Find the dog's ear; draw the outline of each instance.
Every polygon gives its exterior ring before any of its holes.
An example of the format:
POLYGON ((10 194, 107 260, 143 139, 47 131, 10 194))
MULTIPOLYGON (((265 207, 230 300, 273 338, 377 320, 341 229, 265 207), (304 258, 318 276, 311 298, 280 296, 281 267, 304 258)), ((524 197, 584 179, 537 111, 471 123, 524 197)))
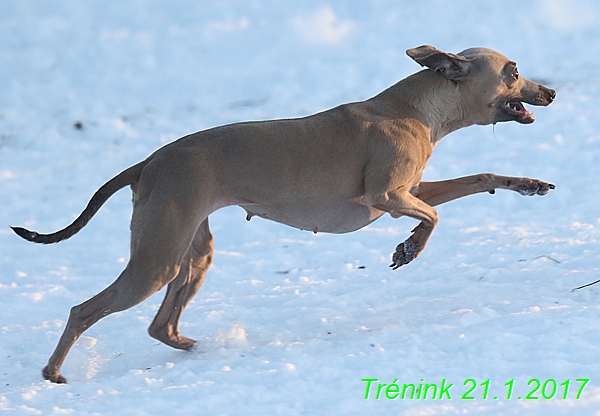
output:
POLYGON ((469 73, 471 65, 468 59, 461 56, 441 51, 432 46, 426 45, 406 50, 407 55, 421 65, 440 72, 445 78, 452 80, 457 81, 464 77, 469 73))

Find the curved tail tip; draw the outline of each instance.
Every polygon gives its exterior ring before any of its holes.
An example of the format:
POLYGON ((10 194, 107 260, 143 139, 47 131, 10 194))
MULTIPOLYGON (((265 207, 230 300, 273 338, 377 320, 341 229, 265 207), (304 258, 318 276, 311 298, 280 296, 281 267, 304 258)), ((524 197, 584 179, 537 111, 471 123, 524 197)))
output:
POLYGON ((36 241, 36 238, 39 234, 37 232, 33 232, 28 230, 21 227, 11 227, 13 226, 9 227, 18 235, 23 238, 29 241, 34 242, 36 241))

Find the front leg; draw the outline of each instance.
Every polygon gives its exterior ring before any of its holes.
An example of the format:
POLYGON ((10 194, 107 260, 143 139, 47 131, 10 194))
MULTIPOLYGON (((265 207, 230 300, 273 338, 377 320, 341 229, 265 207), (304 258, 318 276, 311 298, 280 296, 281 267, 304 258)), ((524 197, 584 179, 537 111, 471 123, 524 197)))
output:
POLYGON ((501 176, 493 174, 478 174, 449 180, 433 182, 422 182, 411 190, 411 194, 430 205, 434 206, 476 193, 487 192, 494 194, 496 189, 506 189, 516 191, 523 195, 531 196, 536 195, 546 195, 551 189, 555 189, 554 185, 536 179, 513 177, 501 176))
POLYGON ((382 211, 388 212, 395 218, 402 216, 408 216, 420 221, 419 225, 412 231, 412 235, 406 240, 398 245, 392 258, 393 262, 390 266, 395 270, 401 266, 409 263, 420 255, 433 231, 438 222, 438 215, 436 210, 421 200, 415 197, 405 190, 398 190, 393 192, 389 192, 370 198, 367 204, 382 211))

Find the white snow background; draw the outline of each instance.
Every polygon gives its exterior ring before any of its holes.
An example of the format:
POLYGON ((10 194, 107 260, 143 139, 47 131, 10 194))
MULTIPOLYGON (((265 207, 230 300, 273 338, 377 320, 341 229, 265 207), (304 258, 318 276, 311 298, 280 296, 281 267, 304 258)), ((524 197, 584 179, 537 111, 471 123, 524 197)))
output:
POLYGON ((484 1, 400 0, 328 1, 248 0, 0 1, 0 365, 0 414, 143 415, 379 415, 501 414, 600 415, 600 285, 571 290, 600 279, 600 6, 594 0, 484 1), (210 217, 217 255, 203 288, 183 315, 182 334, 199 339, 199 349, 191 353, 174 350, 149 337, 146 331, 164 296, 164 291, 128 311, 109 316, 88 330, 72 349, 62 369, 70 384, 57 386, 42 379, 40 372, 59 339, 70 309, 105 288, 119 274, 128 258, 130 190, 119 191, 78 235, 57 245, 44 246, 27 243, 7 228, 13 224, 49 233, 63 227, 78 215, 99 185, 165 144, 191 132, 232 122, 303 116, 347 102, 367 99, 421 68, 404 51, 424 43, 454 53, 473 46, 493 47, 518 63, 521 75, 558 90, 557 100, 548 108, 538 108, 534 125, 511 123, 463 129, 441 140, 425 172, 424 180, 439 180, 483 172, 532 177, 554 183, 558 187, 545 197, 524 197, 509 191, 471 196, 439 207, 440 222, 424 252, 416 261, 394 272, 388 267, 393 250, 417 224, 413 219, 384 217, 365 229, 346 235, 311 234, 256 218, 248 223, 240 207, 225 208, 210 217), (451 400, 364 399, 365 378, 377 378, 382 383, 453 383, 451 400), (553 399, 525 400, 530 379, 572 381, 567 400, 562 399, 562 387, 553 399), (467 378, 476 380, 475 400, 461 400, 467 378), (591 379, 578 401, 576 378, 591 379), (508 401, 505 383, 514 378, 514 396, 508 401), (487 401, 479 383, 491 382, 487 401))

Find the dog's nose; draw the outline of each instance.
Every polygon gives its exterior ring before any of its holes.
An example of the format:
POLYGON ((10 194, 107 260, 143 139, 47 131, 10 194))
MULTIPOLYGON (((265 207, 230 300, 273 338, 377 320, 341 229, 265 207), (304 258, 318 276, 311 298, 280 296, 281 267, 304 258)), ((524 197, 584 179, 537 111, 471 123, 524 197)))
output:
POLYGON ((547 88, 543 86, 541 86, 541 88, 548 102, 552 102, 555 99, 556 95, 556 91, 552 89, 547 88))

